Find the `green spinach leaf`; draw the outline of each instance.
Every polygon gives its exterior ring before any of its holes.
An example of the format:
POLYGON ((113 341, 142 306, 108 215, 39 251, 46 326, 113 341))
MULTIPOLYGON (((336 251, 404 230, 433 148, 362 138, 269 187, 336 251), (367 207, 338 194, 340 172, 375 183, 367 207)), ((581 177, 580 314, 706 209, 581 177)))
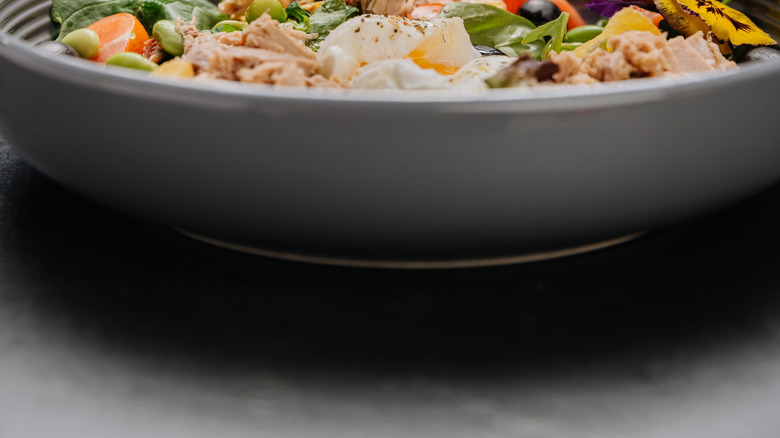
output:
POLYGON ((312 34, 317 33, 318 37, 307 41, 307 45, 314 50, 317 51, 321 42, 332 30, 352 17, 359 15, 359 10, 351 6, 347 6, 344 0, 326 0, 323 4, 319 6, 309 18, 309 26, 306 32, 312 34))
POLYGON ((451 3, 444 6, 438 15, 440 17, 459 17, 463 19, 465 27, 473 44, 491 46, 509 56, 518 57, 525 54, 540 60, 545 43, 544 39, 539 38, 528 42, 523 42, 524 38, 536 27, 529 20, 499 8, 485 4, 460 2, 462 3, 451 3))
POLYGON ((550 37, 550 40, 545 47, 542 57, 546 59, 550 50, 560 53, 562 49, 562 44, 567 32, 567 26, 569 14, 563 11, 557 19, 553 20, 538 27, 526 35, 521 42, 528 43, 546 37, 550 37))
POLYGON ((289 19, 293 19, 295 21, 299 23, 308 23, 311 14, 302 8, 300 6, 297 0, 295 0, 288 5, 285 11, 289 19))

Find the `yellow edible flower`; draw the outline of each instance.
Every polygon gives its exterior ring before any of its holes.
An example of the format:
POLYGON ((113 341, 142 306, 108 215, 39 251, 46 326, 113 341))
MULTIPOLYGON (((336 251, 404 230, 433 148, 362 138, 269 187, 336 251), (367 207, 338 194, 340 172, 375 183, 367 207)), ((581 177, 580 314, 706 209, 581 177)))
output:
POLYGON ((726 43, 730 42, 734 45, 746 44, 751 45, 771 45, 776 43, 769 35, 760 29, 744 14, 715 0, 654 0, 658 10, 673 28, 684 35, 689 36, 699 31, 712 34, 721 44, 722 53, 727 53, 731 50, 726 43))

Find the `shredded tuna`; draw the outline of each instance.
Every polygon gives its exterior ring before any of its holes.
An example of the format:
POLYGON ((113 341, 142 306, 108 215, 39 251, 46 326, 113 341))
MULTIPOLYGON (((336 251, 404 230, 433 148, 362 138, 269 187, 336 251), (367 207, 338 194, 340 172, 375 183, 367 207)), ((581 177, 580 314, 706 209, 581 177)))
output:
POLYGON ((360 0, 360 7, 364 14, 392 15, 397 16, 405 16, 411 12, 418 2, 415 0, 360 0))
POLYGON ((232 19, 240 19, 244 14, 253 1, 251 0, 223 0, 219 2, 218 6, 220 13, 227 15, 232 19))
POLYGON ((553 79, 559 83, 567 83, 590 84, 599 82, 597 78, 592 77, 584 71, 579 70, 582 64, 582 60, 577 58, 572 52, 564 51, 559 54, 551 52, 550 60, 558 65, 559 69, 557 73, 553 75, 553 79))
POLYGON ((244 31, 211 33, 197 31, 193 22, 185 26, 181 21, 177 22, 177 28, 184 36, 184 53, 182 57, 193 64, 197 79, 219 79, 242 82, 281 85, 332 87, 344 87, 342 83, 326 79, 317 73, 316 54, 306 46, 305 41, 311 37, 305 33, 283 26, 265 14, 245 27, 244 31))
POLYGON ((690 72, 712 70, 722 70, 736 67, 735 63, 724 58, 721 53, 719 48, 715 43, 705 40, 702 33, 700 32, 686 38, 679 36, 669 40, 668 44, 673 54, 677 64, 677 70, 681 72, 690 72))
POLYGON ((708 70, 734 68, 737 64, 727 60, 721 55, 717 45, 704 39, 701 32, 687 38, 677 37, 667 41, 665 34, 655 35, 649 32, 629 31, 613 37, 608 40, 614 51, 597 49, 580 59, 571 52, 551 53, 550 60, 559 66, 559 71, 553 76, 557 83, 589 83, 614 81, 642 77, 653 77, 684 74, 694 72, 708 70))
POLYGON ((149 39, 144 43, 143 50, 143 56, 155 63, 160 64, 165 58, 167 54, 155 39, 149 39))
POLYGON ((316 59, 316 53, 305 45, 305 42, 312 37, 304 32, 296 30, 286 26, 279 26, 278 22, 268 17, 267 19, 254 21, 248 25, 242 33, 244 39, 243 44, 247 47, 265 49, 273 51, 312 59, 316 59))
MULTIPOLYGON (((614 53, 620 53, 625 58, 625 62, 633 67, 627 77, 661 76, 670 71, 674 71, 676 67, 673 59, 672 52, 668 46, 665 35, 653 35, 648 32, 631 31, 620 34, 610 39, 610 43, 614 49, 614 53)), ((627 79, 622 75, 620 78, 627 79)))
POLYGON ((286 64, 289 68, 284 69, 287 73, 306 77, 315 74, 316 64, 313 60, 282 53, 275 52, 263 49, 258 49, 241 46, 229 47, 217 45, 204 44, 200 46, 211 52, 207 65, 197 64, 199 68, 198 74, 207 74, 214 78, 233 80, 238 80, 244 82, 275 83, 278 81, 264 80, 272 78, 281 79, 277 76, 266 76, 249 73, 249 71, 265 67, 265 64, 272 64, 274 71, 281 70, 281 65, 286 64))

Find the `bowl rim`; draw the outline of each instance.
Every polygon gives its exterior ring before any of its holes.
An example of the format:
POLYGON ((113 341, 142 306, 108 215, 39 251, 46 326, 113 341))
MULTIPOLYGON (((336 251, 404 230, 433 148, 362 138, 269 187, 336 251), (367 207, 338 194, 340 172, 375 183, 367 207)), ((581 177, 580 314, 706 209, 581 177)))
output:
POLYGON ((64 56, 53 56, 0 29, 0 57, 40 74, 65 82, 100 88, 115 93, 178 101, 212 99, 219 107, 227 101, 242 102, 244 106, 269 100, 292 103, 358 105, 374 104, 382 106, 413 105, 422 109, 445 104, 463 104, 450 106, 449 110, 455 112, 510 112, 517 113, 611 107, 661 100, 680 93, 687 95, 712 91, 746 82, 780 76, 780 60, 744 63, 737 69, 701 72, 675 77, 645 78, 586 85, 572 85, 562 84, 540 87, 480 90, 370 90, 285 87, 224 81, 193 81, 154 76, 124 68, 96 64, 82 59, 64 56))

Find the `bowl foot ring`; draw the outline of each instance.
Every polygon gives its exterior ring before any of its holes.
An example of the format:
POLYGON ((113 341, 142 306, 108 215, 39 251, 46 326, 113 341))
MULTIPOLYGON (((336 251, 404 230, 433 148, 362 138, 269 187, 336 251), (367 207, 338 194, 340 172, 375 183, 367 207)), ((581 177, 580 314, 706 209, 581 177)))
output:
POLYGON ((447 260, 386 260, 332 257, 279 251, 238 244, 209 237, 181 229, 176 229, 183 235, 208 244, 232 250, 260 256, 290 261, 333 266, 348 267, 392 269, 443 269, 488 267, 536 262, 586 253, 621 244, 635 239, 646 233, 645 231, 623 235, 618 237, 578 246, 547 251, 497 257, 447 260))

